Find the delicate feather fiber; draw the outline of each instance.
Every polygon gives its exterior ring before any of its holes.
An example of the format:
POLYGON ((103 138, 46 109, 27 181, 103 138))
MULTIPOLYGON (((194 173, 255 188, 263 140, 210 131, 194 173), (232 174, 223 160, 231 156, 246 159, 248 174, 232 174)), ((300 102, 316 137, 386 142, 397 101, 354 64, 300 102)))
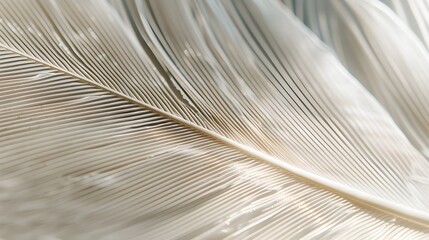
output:
POLYGON ((427 183, 429 163, 413 146, 378 102, 341 64, 325 45, 298 21, 287 8, 277 1, 65 1, 0 1, 0 237, 8 239, 60 238, 69 239, 413 239, 429 238, 429 189, 427 183))
MULTIPOLYGON (((429 123, 427 119, 429 115, 428 101, 429 81, 429 53, 418 37, 385 5, 376 0, 365 0, 361 1, 349 0, 330 0, 314 1, 298 0, 289 5, 304 22, 326 43, 334 49, 337 56, 348 69, 380 102, 389 112, 399 126, 416 148, 422 152, 425 156, 429 158, 429 123), (304 16, 313 16, 308 19, 304 16)), ((417 7, 425 4, 420 1, 403 1, 404 7, 425 12, 425 7, 417 7)), ((421 27, 420 39, 424 40, 424 28, 421 27)), ((422 17, 421 15, 408 13, 407 16, 422 17)), ((388 1, 397 8, 397 1, 388 1)), ((414 25, 410 19, 409 24, 414 25)), ((414 33, 419 33, 416 28, 414 33)))

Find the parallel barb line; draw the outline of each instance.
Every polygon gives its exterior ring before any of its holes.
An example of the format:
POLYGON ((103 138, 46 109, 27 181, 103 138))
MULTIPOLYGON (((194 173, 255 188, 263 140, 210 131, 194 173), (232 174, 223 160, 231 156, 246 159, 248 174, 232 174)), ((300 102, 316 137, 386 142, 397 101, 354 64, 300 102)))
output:
POLYGON ((201 133, 230 146, 231 147, 238 150, 243 153, 282 169, 294 175, 307 180, 311 184, 332 192, 353 202, 394 216, 413 223, 425 228, 429 228, 429 214, 415 209, 411 208, 383 199, 376 197, 364 192, 352 189, 342 184, 301 169, 285 162, 268 154, 254 149, 230 139, 210 130, 204 128, 194 123, 152 106, 142 101, 130 97, 115 90, 111 89, 85 77, 61 68, 49 63, 26 54, 0 43, 0 47, 16 54, 20 55, 33 61, 44 65, 70 76, 83 83, 91 85, 125 100, 129 102, 143 107, 175 122, 183 126, 201 133))

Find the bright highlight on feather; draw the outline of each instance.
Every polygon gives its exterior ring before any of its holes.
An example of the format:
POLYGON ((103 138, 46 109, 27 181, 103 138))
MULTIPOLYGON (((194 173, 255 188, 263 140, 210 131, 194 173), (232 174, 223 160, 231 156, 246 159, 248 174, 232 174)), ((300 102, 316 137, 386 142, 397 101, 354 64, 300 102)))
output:
POLYGON ((415 34, 381 3, 350 1, 275 1, 242 0, 196 1, 139 0, 75 1, 64 0, 42 1, 4 0, 0 5, 0 238, 11 239, 422 239, 429 238, 429 161, 423 156, 426 138, 425 91, 425 63, 419 62, 429 54, 415 34), (351 16, 351 5, 355 14, 369 15, 377 23, 364 25, 351 16), (335 50, 335 54, 295 17, 294 12, 335 50), (366 44, 380 44, 368 54, 356 36, 366 36, 366 44), (400 38, 382 44, 386 34, 402 33, 400 38), (400 84, 409 84, 409 88, 399 92, 400 84), (369 83, 368 72, 378 79, 369 83), (374 53, 385 57, 384 61, 374 58, 374 53), (402 63, 400 68, 390 71, 397 63, 402 63), (387 46, 395 46, 394 52, 386 50, 387 46), (408 97, 396 98, 395 94, 403 94, 408 97), (385 35, 377 35, 381 27, 385 35), (400 48, 406 42, 410 47, 400 48))
MULTIPOLYGON (((320 1, 314 0, 298 0, 289 5, 304 22, 326 43, 334 49, 337 56, 350 71, 380 102, 389 112, 403 132, 414 145, 418 149, 427 157, 429 157, 429 109, 427 105, 429 94, 429 53, 417 36, 392 12, 384 5, 376 0, 364 0, 360 1, 348 0, 337 1, 333 0, 324 0, 320 1), (311 19, 304 16, 312 16, 311 19)), ((420 0, 407 4, 403 1, 404 6, 409 4, 408 8, 416 9, 416 5, 423 4, 420 0)), ((398 8, 397 1, 391 1, 393 5, 398 8)), ((420 9, 425 12, 425 7, 420 9)), ((419 18, 419 15, 412 15, 419 18)))

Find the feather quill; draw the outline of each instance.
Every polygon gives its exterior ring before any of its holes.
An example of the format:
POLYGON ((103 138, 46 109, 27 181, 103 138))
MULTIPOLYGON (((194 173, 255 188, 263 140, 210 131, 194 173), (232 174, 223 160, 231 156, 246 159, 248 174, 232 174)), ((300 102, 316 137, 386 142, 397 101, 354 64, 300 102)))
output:
POLYGON ((277 2, 273 1, 184 1, 180 4, 169 1, 122 2, 112 1, 0 1, 0 102, 1 116, 0 157, 1 161, 0 232, 2 237, 29 239, 37 237, 53 237, 73 239, 153 239, 228 238, 233 239, 362 238, 415 239, 428 237, 427 185, 415 180, 428 176, 428 163, 410 144, 388 115, 374 99, 339 63, 331 53, 277 2))

